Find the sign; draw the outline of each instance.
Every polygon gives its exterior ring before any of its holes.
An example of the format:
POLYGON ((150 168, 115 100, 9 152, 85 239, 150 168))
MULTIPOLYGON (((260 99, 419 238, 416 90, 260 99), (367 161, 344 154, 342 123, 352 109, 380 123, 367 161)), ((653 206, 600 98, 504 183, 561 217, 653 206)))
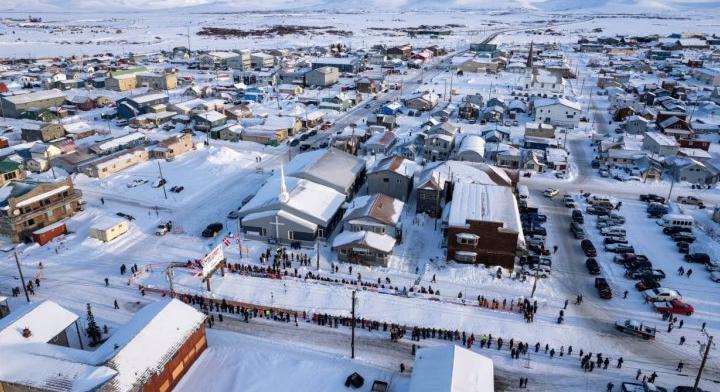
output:
POLYGON ((208 277, 213 270, 225 259, 222 248, 222 244, 218 244, 208 255, 203 258, 201 262, 202 266, 202 271, 203 277, 208 277))

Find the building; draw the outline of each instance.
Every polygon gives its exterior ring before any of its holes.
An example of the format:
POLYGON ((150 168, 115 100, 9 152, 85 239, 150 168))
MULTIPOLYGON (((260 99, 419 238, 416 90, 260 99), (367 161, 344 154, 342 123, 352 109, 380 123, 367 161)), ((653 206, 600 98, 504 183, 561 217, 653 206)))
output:
POLYGON ((431 93, 424 93, 408 99, 405 102, 405 106, 410 109, 424 111, 428 111, 433 109, 439 103, 439 98, 437 94, 431 93))
POLYGON ((379 127, 382 131, 374 133, 364 144, 364 148, 368 154, 385 154, 389 152, 392 147, 396 144, 397 138, 394 132, 386 130, 384 127, 379 127))
POLYGON ((37 141, 48 142, 65 136, 65 130, 63 125, 58 123, 43 124, 37 123, 25 124, 21 129, 21 136, 23 140, 28 142, 37 141))
POLYGON ((524 240, 517 203, 510 187, 458 181, 454 183, 450 203, 444 208, 449 208, 447 219, 447 260, 454 260, 461 263, 477 263, 489 266, 499 266, 513 270, 519 246, 524 240))
POLYGON ((70 178, 66 177, 64 181, 54 182, 42 182, 16 181, 7 186, 11 188, 0 204, 0 234, 9 237, 13 242, 30 241, 34 231, 72 216, 82 208, 81 192, 75 189, 70 178))
POLYGON ((253 68, 258 69, 272 68, 274 66, 275 58, 273 55, 268 54, 260 52, 256 52, 251 54, 251 64, 253 68))
POLYGON ((129 221, 123 218, 110 216, 106 216, 92 223, 89 233, 89 237, 105 242, 109 242, 125 233, 129 230, 129 221))
POLYGON ((679 144, 674 137, 669 136, 658 132, 646 132, 643 141, 643 149, 644 149, 651 153, 664 157, 677 155, 680 148, 679 144))
POLYGON ((0 97, 0 111, 3 117, 20 118, 23 113, 31 109, 36 110, 46 109, 54 107, 61 107, 64 103, 67 97, 59 90, 53 89, 14 95, 5 95, 0 97))
POLYGON ((105 81, 105 88, 109 90, 117 91, 121 92, 128 91, 134 89, 138 87, 138 79, 135 73, 124 73, 122 74, 115 75, 108 77, 105 81))
POLYGON ((228 68, 232 69, 243 70, 248 70, 252 69, 251 51, 244 49, 237 52, 237 56, 231 57, 226 60, 226 64, 228 68))
POLYGON ((416 167, 415 163, 399 155, 393 155, 385 158, 379 161, 367 174, 368 194, 384 194, 402 201, 407 201, 413 188, 414 174, 416 167))
POLYGON ((230 64, 238 64, 234 62, 236 58, 241 56, 237 53, 233 52, 219 51, 212 51, 198 56, 198 62, 200 67, 205 69, 226 68, 230 68, 230 64))
POLYGON ((397 240, 386 234, 380 234, 370 231, 343 231, 334 238, 332 244, 332 248, 337 252, 339 260, 363 265, 380 266, 386 267, 393 248, 397 240))
POLYGON ((534 102, 534 111, 535 121, 554 125, 562 127, 573 128, 577 127, 579 123, 581 110, 580 104, 563 98, 556 98, 554 99, 539 99, 534 102))
POLYGON ((225 124, 228 118, 222 113, 213 110, 205 112, 196 114, 191 118, 195 123, 195 129, 199 131, 208 132, 213 128, 221 126, 225 124))
POLYGON ((173 160, 177 157, 193 149, 193 143, 191 134, 187 133, 184 133, 178 136, 173 136, 161 141, 152 147, 150 152, 151 158, 158 159, 173 160))
POLYGON ((648 126, 650 123, 650 121, 643 117, 638 115, 632 115, 627 117, 622 125, 622 129, 627 133, 633 135, 641 135, 648 131, 648 126))
POLYGON ((454 344, 448 344, 439 346, 420 348, 417 352, 408 390, 410 392, 494 392, 494 368, 492 360, 482 355, 454 344))
POLYGON ((406 45, 402 45, 389 48, 386 51, 386 56, 390 59, 394 59, 407 60, 412 54, 412 46, 408 44, 404 44, 406 45))
POLYGON ((0 320, 0 354, 4 358, 13 358, 14 366, 4 366, 0 371, 0 390, 37 392, 56 391, 106 391, 111 392, 160 391, 171 391, 207 347, 204 324, 205 315, 177 299, 162 299, 143 306, 128 323, 119 327, 92 351, 62 343, 62 336, 79 335, 78 316, 50 301, 32 303, 0 320))
POLYGON ((524 136, 529 137, 555 138, 555 128, 552 124, 544 123, 532 122, 534 123, 526 123, 525 128, 524 136))
POLYGON ((468 134, 463 137, 458 148, 454 155, 454 159, 459 161, 482 162, 485 160, 485 141, 482 136, 474 134, 468 134))
POLYGON ((104 155, 84 162, 78 166, 78 170, 90 177, 102 179, 106 178, 113 174, 121 171, 138 164, 149 160, 150 156, 147 148, 142 147, 131 148, 115 152, 108 155, 104 155))
POLYGON ((330 67, 337 68, 341 74, 342 73, 357 74, 363 70, 363 66, 361 60, 356 57, 322 57, 311 60, 312 65, 312 69, 316 69, 326 67, 330 67))
POLYGON ((245 234, 247 238, 262 240, 271 240, 285 244, 299 243, 307 245, 313 244, 315 240, 323 240, 329 236, 342 217, 342 206, 345 201, 345 196, 336 190, 310 180, 293 177, 285 177, 284 170, 281 165, 280 173, 269 179, 258 191, 251 200, 240 209, 239 214, 241 222, 241 229, 245 234))
POLYGON ((289 176, 307 180, 330 188, 346 196, 349 201, 359 189, 365 180, 366 174, 365 160, 354 156, 336 148, 328 148, 299 154, 289 163, 285 169, 289 176))
POLYGON ((534 96, 546 98, 560 98, 565 96, 565 79, 559 76, 551 74, 542 74, 532 73, 530 76, 524 87, 525 92, 530 96, 534 96))
POLYGON ((117 112, 118 116, 125 119, 129 119, 138 115, 155 111, 164 111, 164 107, 169 103, 169 96, 165 92, 161 93, 154 93, 119 99, 117 102, 117 112), (162 110, 154 110, 159 105, 164 105, 162 110))
POLYGON ((699 185, 716 185, 720 179, 720 163, 716 160, 710 160, 706 162, 702 162, 692 158, 678 157, 671 157, 666 159, 665 163, 669 167, 672 174, 676 181, 699 185))
POLYGON ((21 164, 7 159, 0 161, 0 187, 4 187, 12 181, 21 180, 25 178, 25 174, 22 169, 21 164))
POLYGON ((305 73, 304 78, 304 82, 306 86, 315 87, 326 87, 334 84, 338 82, 339 76, 339 72, 338 68, 326 66, 324 67, 316 68, 305 73))
POLYGON ((147 136, 140 132, 132 132, 122 136, 101 140, 92 145, 87 150, 100 156, 106 155, 127 149, 142 146, 147 142, 147 136))
POLYGON ((442 212, 445 201, 450 199, 451 190, 455 181, 465 181, 483 184, 507 186, 512 186, 513 182, 506 172, 498 167, 482 163, 477 163, 453 161, 447 161, 428 164, 418 176, 418 181, 416 187, 417 200, 416 205, 416 212, 426 214, 433 218, 439 218, 442 212))
POLYGON ((136 74, 138 87, 147 87, 151 90, 171 90, 177 88, 177 75, 174 73, 158 73, 143 72, 136 74))

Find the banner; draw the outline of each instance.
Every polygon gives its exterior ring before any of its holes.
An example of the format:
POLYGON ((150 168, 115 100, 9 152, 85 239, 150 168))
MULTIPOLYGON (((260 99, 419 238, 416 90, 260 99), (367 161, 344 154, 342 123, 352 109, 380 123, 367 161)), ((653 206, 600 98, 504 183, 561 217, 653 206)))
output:
POLYGON ((201 260, 203 277, 207 277, 225 258, 222 248, 222 244, 218 244, 208 255, 201 260))

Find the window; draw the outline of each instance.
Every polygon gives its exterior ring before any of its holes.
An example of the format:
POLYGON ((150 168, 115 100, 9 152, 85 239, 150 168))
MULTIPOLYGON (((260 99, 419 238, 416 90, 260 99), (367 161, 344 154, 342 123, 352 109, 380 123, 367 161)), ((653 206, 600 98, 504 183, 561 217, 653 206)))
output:
POLYGON ((456 240, 458 244, 463 245, 468 245, 477 246, 479 237, 477 235, 469 233, 460 233, 456 235, 456 240))
POLYGON ((30 218, 32 219, 29 219, 26 223, 27 226, 31 226, 35 224, 35 222, 34 218, 30 218))
POLYGON ((384 178, 381 180, 385 183, 389 183, 389 178, 384 178))
POLYGON ((294 238, 293 231, 288 231, 288 238, 289 240, 293 240, 294 238))
POLYGON ((52 218, 53 214, 53 211, 52 210, 48 210, 46 214, 46 215, 48 218, 52 218))

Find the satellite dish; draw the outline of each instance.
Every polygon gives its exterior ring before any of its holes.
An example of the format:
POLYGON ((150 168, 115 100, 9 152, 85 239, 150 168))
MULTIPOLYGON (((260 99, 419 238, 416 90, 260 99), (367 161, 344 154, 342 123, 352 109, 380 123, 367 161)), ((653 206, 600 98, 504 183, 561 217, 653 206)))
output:
POLYGON ((19 216, 20 215, 20 211, 19 209, 15 209, 13 212, 13 213, 15 216, 19 216))

